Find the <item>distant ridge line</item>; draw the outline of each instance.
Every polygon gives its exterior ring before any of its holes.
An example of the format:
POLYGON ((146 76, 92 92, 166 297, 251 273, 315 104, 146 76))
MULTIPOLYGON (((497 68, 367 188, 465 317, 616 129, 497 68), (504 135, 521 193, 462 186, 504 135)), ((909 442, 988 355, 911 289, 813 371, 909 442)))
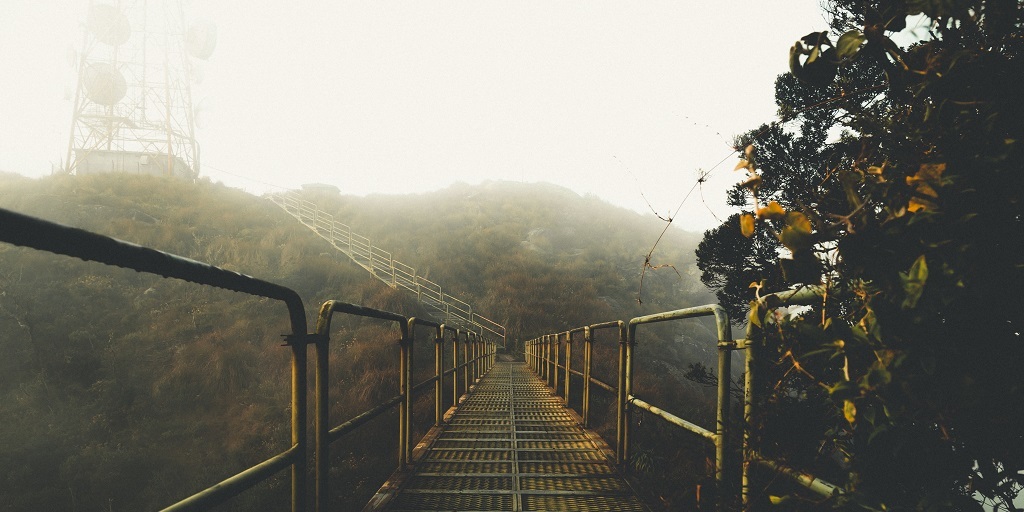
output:
POLYGON ((403 289, 416 295, 418 301, 442 316, 445 323, 456 324, 480 333, 487 331, 501 338, 505 346, 506 330, 504 326, 475 312, 470 304, 442 291, 440 285, 416 274, 416 269, 395 259, 391 253, 371 244, 370 239, 352 231, 351 227, 335 220, 334 216, 321 210, 317 204, 302 198, 298 192, 290 191, 285 193, 269 194, 268 198, 289 214, 382 282, 394 289, 403 289))

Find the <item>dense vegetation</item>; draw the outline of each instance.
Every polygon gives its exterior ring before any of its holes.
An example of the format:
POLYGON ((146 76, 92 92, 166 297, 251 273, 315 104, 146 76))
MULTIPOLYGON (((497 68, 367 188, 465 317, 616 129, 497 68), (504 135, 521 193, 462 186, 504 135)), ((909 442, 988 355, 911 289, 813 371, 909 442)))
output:
POLYGON ((836 0, 827 3, 833 31, 808 34, 792 47, 791 72, 778 77, 776 94, 781 120, 746 133, 738 142, 747 179, 729 194, 733 204, 745 210, 706 235, 697 252, 704 279, 735 316, 754 305, 749 317, 771 354, 765 364, 763 416, 751 418, 761 433, 760 446, 765 453, 838 482, 847 494, 820 502, 783 489, 755 488, 757 502, 775 502, 792 509, 895 510, 981 510, 982 504, 1010 511, 1024 484, 1024 385, 1019 296, 1024 280, 1021 252, 1024 118, 1024 7, 1018 0, 836 0), (812 283, 824 286, 828 295, 805 313, 779 317, 751 300, 771 292, 812 283), (889 37, 907 26, 908 15, 921 15, 921 41, 904 50, 889 37))
MULTIPOLYGON (((0 380, 0 485, 4 510, 143 510, 161 508, 285 449, 288 441, 288 353, 279 336, 289 331, 284 309, 276 303, 0 243, 0 343, 5 354, 0 380)), ((419 197, 317 197, 382 246, 510 328, 510 342, 550 331, 707 302, 711 299, 695 277, 692 234, 674 233, 662 244, 680 274, 666 268, 646 276, 642 305, 636 299, 644 252, 660 226, 656 221, 551 186, 493 183, 477 186, 461 185, 419 197)), ((411 298, 378 282, 266 200, 218 185, 126 176, 58 177, 36 180, 0 175, 0 206, 190 257, 289 286, 301 294, 311 315, 323 300, 336 299, 412 315, 425 314, 411 298)), ((333 323, 331 421, 336 424, 397 393, 397 331, 384 323, 338 319, 333 323)), ((646 330, 639 353, 637 393, 707 425, 713 423, 708 393, 683 377, 687 363, 712 363, 714 331, 697 323, 646 330)), ((385 417, 332 447, 333 504, 349 508, 360 507, 395 466, 396 417, 385 417)), ((656 450, 656 437, 641 435, 638 460, 654 499, 677 500, 704 475, 703 448, 656 450), (674 460, 679 451, 688 461, 674 460)), ((225 505, 230 510, 278 510, 286 507, 288 483, 283 476, 225 505)), ((599 338, 595 376, 613 382, 616 363, 612 339, 599 338)), ((608 398, 595 391, 595 421, 606 433, 614 420, 608 398)), ((416 427, 421 434, 431 419, 428 403, 417 404, 416 427)), ((425 336, 416 360, 431 360, 425 336)), ((432 369, 419 365, 417 382, 432 369)), ((647 421, 639 432, 657 433, 647 421)))

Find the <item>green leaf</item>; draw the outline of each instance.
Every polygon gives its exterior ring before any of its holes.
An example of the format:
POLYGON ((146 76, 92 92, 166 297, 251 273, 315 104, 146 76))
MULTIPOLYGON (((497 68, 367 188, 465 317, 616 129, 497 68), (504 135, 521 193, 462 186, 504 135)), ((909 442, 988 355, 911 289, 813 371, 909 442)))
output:
POLYGON ((850 381, 842 380, 827 388, 831 397, 836 401, 849 399, 860 395, 860 390, 856 383, 850 381))
POLYGON ((888 385, 891 381, 891 373, 883 367, 876 366, 871 368, 869 372, 863 377, 862 386, 868 389, 874 389, 878 387, 888 385))
POLYGON ((923 292, 928 276, 928 269, 926 260, 924 255, 920 255, 914 262, 908 272, 899 274, 906 297, 902 304, 902 309, 910 309, 915 308, 923 292))
POLYGON ((859 30, 851 30, 841 35, 836 44, 837 55, 841 60, 855 55, 866 38, 859 30))

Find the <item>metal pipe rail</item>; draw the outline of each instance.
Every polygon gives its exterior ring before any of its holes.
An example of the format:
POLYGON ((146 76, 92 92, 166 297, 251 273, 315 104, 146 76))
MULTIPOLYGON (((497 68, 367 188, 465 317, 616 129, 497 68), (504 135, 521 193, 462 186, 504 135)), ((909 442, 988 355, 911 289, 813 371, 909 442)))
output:
MULTIPOLYGON (((741 489, 742 502, 745 509, 750 505, 750 491, 753 480, 750 469, 754 466, 761 466, 777 474, 783 475, 822 498, 830 498, 843 492, 842 488, 804 472, 791 468, 780 462, 763 457, 757 452, 750 429, 745 428, 743 434, 743 465, 741 489)), ((758 375, 757 365, 762 343, 757 340, 761 331, 759 327, 748 321, 746 339, 742 342, 745 355, 744 412, 744 425, 751 425, 751 419, 755 417, 757 402, 756 392, 758 375)), ((799 288, 767 295, 759 299, 758 306, 763 307, 768 311, 791 305, 808 305, 820 302, 827 291, 823 286, 806 286, 799 288)))
POLYGON ((303 199, 295 192, 268 195, 269 199, 366 270, 392 288, 401 288, 415 294, 420 302, 443 315, 449 325, 459 323, 465 328, 474 328, 481 333, 485 331, 500 337, 504 346, 506 339, 506 330, 504 326, 475 312, 469 304, 443 291, 439 285, 417 274, 414 268, 395 259, 391 253, 373 245, 369 238, 353 232, 351 227, 334 219, 333 215, 324 212, 314 203, 303 199))
MULTIPOLYGON (((566 400, 570 391, 569 381, 573 375, 583 376, 584 387, 581 417, 585 427, 588 421, 590 385, 594 384, 617 395, 616 440, 616 462, 621 465, 629 459, 629 416, 632 409, 643 409, 671 424, 701 436, 716 445, 716 480, 724 493, 719 508, 729 507, 725 496, 735 496, 735 467, 742 466, 739 494, 744 508, 748 507, 752 477, 751 468, 759 466, 786 477, 820 497, 827 498, 843 492, 841 487, 763 456, 756 451, 749 426, 756 409, 756 381, 758 377, 755 363, 759 356, 760 344, 754 341, 761 329, 748 322, 746 339, 733 341, 730 335, 728 316, 720 306, 713 304, 633 318, 629 322, 615 321, 587 326, 560 333, 548 334, 524 342, 524 354, 529 367, 542 378, 555 393, 559 392, 559 371, 562 375, 566 400), (717 427, 714 432, 661 409, 632 394, 636 330, 638 325, 714 315, 718 333, 717 349, 719 353, 717 427), (733 460, 735 451, 730 445, 729 384, 732 350, 742 350, 745 355, 744 409, 742 462, 733 460), (592 366, 591 351, 592 335, 597 329, 619 328, 618 382, 615 387, 590 376, 592 366), (585 352, 583 371, 574 370, 571 361, 573 334, 584 332, 585 352), (564 338, 566 347, 564 361, 559 347, 564 338)), ((759 305, 769 310, 788 305, 811 304, 820 300, 825 290, 817 286, 771 294, 760 299, 759 305)))
MULTIPOLYGON (((564 395, 568 403, 571 377, 582 373, 571 370, 572 335, 580 332, 584 334, 585 348, 583 376, 584 385, 582 415, 585 424, 589 419, 589 405, 590 383, 597 383, 599 387, 616 393, 616 464, 623 465, 630 458, 630 416, 633 409, 645 410, 673 425, 697 434, 716 445, 716 482, 723 493, 728 493, 735 466, 728 457, 734 451, 730 445, 729 427, 731 352, 737 346, 731 339, 728 315, 719 305, 712 304, 633 318, 628 322, 616 321, 586 326, 561 333, 544 335, 526 343, 526 357, 531 366, 557 393, 559 389, 559 371, 563 377, 564 395), (717 425, 715 431, 706 429, 646 402, 632 394, 635 358, 636 332, 639 325, 701 317, 714 315, 717 327, 718 371, 717 425), (619 328, 619 350, 618 381, 615 388, 590 376, 592 366, 591 347, 593 330, 619 328), (560 345, 565 339, 565 358, 560 357, 560 345)), ((721 508, 726 506, 723 501, 719 503, 721 508)))
POLYGON ((293 510, 304 510, 306 466, 306 425, 307 421, 306 398, 306 318, 303 303, 296 292, 282 286, 186 258, 75 228, 0 209, 0 240, 12 244, 110 265, 273 299, 284 302, 289 314, 292 332, 285 338, 292 351, 291 371, 291 445, 288 450, 164 509, 168 511, 200 510, 209 508, 245 491, 286 468, 291 467, 291 502, 293 510))
POLYGON ((458 407, 460 396, 460 380, 464 380, 463 394, 494 365, 497 344, 486 340, 477 332, 454 329, 438 323, 336 301, 327 301, 321 306, 315 333, 308 333, 304 303, 295 291, 282 286, 186 258, 86 231, 0 209, 0 241, 63 255, 277 300, 285 303, 291 323, 291 333, 284 337, 291 351, 291 445, 287 450, 164 509, 168 512, 207 510, 252 488, 287 468, 291 468, 291 511, 307 511, 307 469, 312 455, 315 461, 314 510, 327 511, 329 445, 355 429, 396 406, 400 406, 399 468, 407 466, 412 450, 411 429, 412 397, 434 385, 435 423, 440 424, 443 417, 442 387, 446 376, 452 375, 452 407, 458 407), (329 430, 328 415, 330 371, 328 360, 331 321, 335 312, 396 322, 401 329, 399 394, 329 430), (416 326, 433 327, 435 334, 435 375, 416 386, 411 386, 413 365, 412 350, 416 326), (315 356, 313 432, 315 436, 312 454, 308 450, 307 429, 309 422, 307 407, 307 344, 314 345, 315 356), (452 332, 453 356, 451 368, 444 369, 444 336, 452 332), (464 343, 463 356, 460 362, 458 346, 461 337, 464 343), (463 379, 457 374, 462 369, 463 379))

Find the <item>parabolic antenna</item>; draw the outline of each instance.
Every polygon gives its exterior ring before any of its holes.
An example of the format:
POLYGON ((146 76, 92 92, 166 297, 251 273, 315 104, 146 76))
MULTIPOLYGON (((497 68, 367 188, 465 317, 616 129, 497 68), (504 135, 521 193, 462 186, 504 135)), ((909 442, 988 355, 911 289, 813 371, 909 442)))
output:
POLYGON ((208 21, 197 21, 190 26, 186 34, 185 40, 186 48, 189 54, 195 58, 202 60, 207 60, 212 54, 216 46, 217 29, 213 23, 208 21))
POLYGON ((109 106, 114 105, 124 98, 127 91, 127 83, 121 72, 115 67, 108 63, 91 63, 84 71, 83 77, 88 98, 98 104, 109 106))
POLYGON ((117 8, 111 5, 103 4, 96 4, 91 7, 87 16, 87 28, 94 36, 99 41, 112 46, 118 46, 128 41, 131 35, 131 28, 128 18, 117 8))

